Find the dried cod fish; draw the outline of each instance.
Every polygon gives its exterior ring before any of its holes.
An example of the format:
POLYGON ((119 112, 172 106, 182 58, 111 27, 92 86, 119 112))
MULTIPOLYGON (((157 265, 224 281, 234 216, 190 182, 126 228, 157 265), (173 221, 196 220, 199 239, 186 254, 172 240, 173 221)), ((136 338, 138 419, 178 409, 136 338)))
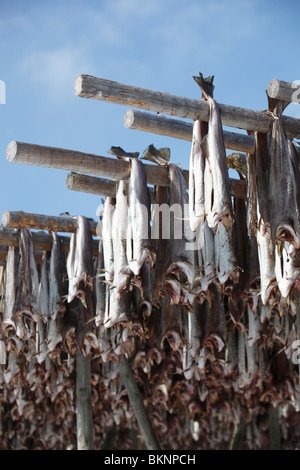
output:
POLYGON ((60 237, 58 236, 56 232, 52 232, 53 241, 50 259, 49 282, 49 313, 54 320, 58 313, 62 315, 64 314, 66 309, 64 301, 64 297, 66 294, 65 263, 65 259, 63 253, 62 253, 60 237))
POLYGON ((275 274, 277 283, 282 296, 286 298, 290 295, 291 290, 295 283, 300 277, 300 250, 296 250, 293 256, 289 254, 291 250, 288 242, 282 242, 281 245, 275 247, 275 274))
POLYGON ((166 277, 169 274, 174 274, 177 280, 184 283, 192 284, 194 279, 194 267, 193 263, 194 259, 193 253, 188 244, 192 242, 193 238, 193 234, 190 228, 189 222, 185 217, 185 209, 188 203, 188 199, 183 172, 178 166, 174 164, 169 165, 170 194, 169 198, 170 216, 170 239, 168 245, 167 262, 166 277))
POLYGON ((20 231, 20 243, 19 247, 20 251, 20 258, 18 274, 18 285, 16 301, 16 318, 21 317, 23 314, 29 317, 36 322, 38 321, 40 316, 38 310, 38 288, 39 284, 38 273, 33 251, 32 241, 30 232, 26 229, 21 228, 20 231))
POLYGON ((50 265, 48 253, 44 250, 42 257, 42 261, 40 269, 40 281, 39 285, 38 296, 39 312, 43 321, 46 323, 50 314, 49 290, 49 273, 50 265))
POLYGON ((86 304, 85 297, 85 288, 93 289, 93 271, 92 248, 92 237, 89 224, 88 219, 83 216, 77 216, 78 226, 76 233, 71 235, 70 247, 67 259, 67 271, 69 283, 69 287, 68 302, 71 302, 76 296, 80 298, 84 305, 86 304))
POLYGON ((258 251, 258 255, 260 270, 260 282, 261 296, 263 305, 266 305, 270 297, 272 291, 275 286, 275 257, 273 243, 272 243, 270 226, 263 223, 258 211, 258 219, 260 222, 256 234, 258 251))
POLYGON ((116 199, 111 197, 106 197, 105 199, 102 220, 102 234, 103 246, 104 268, 105 278, 106 282, 112 283, 114 276, 114 266, 113 243, 113 233, 112 229, 113 223, 113 216, 115 209, 116 199))
POLYGON ((8 247, 8 250, 6 260, 5 285, 4 296, 4 306, 3 315, 2 330, 3 334, 7 337, 15 333, 16 332, 15 317, 15 313, 14 309, 15 305, 17 290, 17 280, 19 257, 19 249, 15 247, 8 247))
POLYGON ((127 257, 130 268, 135 275, 139 275, 142 266, 146 261, 152 269, 156 260, 156 256, 151 242, 150 229, 150 199, 147 185, 146 174, 143 163, 136 159, 130 159, 131 168, 129 182, 129 196, 128 200, 129 204, 128 214, 127 237, 127 257))
POLYGON ((273 114, 274 118, 272 126, 272 130, 269 136, 269 150, 270 158, 269 181, 270 221, 272 239, 277 243, 281 241, 289 242, 296 249, 300 248, 300 236, 299 221, 297 215, 297 189, 293 163, 287 138, 284 131, 282 120, 282 114, 288 103, 282 101, 269 99, 269 106, 270 110, 273 114))
POLYGON ((126 251, 127 239, 127 210, 128 212, 127 195, 128 190, 126 182, 121 179, 118 184, 116 199, 116 205, 114 210, 112 231, 113 235, 113 248, 114 270, 114 274, 113 287, 116 291, 116 297, 120 299, 122 291, 128 290, 131 278, 133 274, 128 264, 126 251))
POLYGON ((204 183, 205 165, 205 156, 201 144, 203 137, 207 134, 208 128, 207 124, 199 120, 195 120, 193 124, 193 129, 192 144, 189 162, 189 208, 190 226, 192 231, 195 231, 200 224, 203 223, 205 216, 205 187, 204 183))
MULTIPOLYGON (((204 203, 208 209, 206 216, 210 228, 215 228, 220 221, 225 227, 227 231, 231 231, 233 222, 233 213, 231 201, 231 194, 226 155, 220 111, 218 104, 212 97, 211 90, 203 78, 200 73, 200 77, 193 77, 201 89, 204 96, 208 103, 210 108, 208 133, 202 141, 202 147, 209 163, 212 179, 212 189, 209 200, 204 203)), ((209 195, 205 194, 205 198, 208 199, 209 195)))

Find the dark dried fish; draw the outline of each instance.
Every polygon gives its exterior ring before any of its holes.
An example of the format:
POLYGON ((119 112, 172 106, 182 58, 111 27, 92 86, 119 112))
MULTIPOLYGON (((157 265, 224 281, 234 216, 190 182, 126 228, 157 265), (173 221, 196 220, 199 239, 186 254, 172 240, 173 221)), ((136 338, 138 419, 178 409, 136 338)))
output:
POLYGON ((186 209, 188 206, 188 199, 183 172, 176 164, 169 164, 170 195, 169 199, 170 219, 170 238, 168 246, 166 277, 169 274, 174 274, 178 281, 192 285, 194 278, 194 256, 192 248, 189 244, 193 245, 194 234, 192 233, 188 219, 185 216, 186 209))
POLYGON ((51 316, 55 319, 58 313, 62 315, 64 314, 66 309, 64 301, 67 290, 66 279, 66 271, 65 258, 63 253, 62 253, 60 237, 58 236, 56 232, 52 232, 53 241, 50 259, 49 284, 49 312, 51 316))
POLYGON ((18 285, 16 301, 16 318, 25 315, 29 317, 36 322, 39 320, 38 303, 38 288, 39 284, 38 273, 33 251, 32 239, 29 230, 21 228, 20 231, 20 243, 19 247, 20 251, 20 260, 18 272, 18 285))
POLYGON ((288 103, 278 100, 269 100, 269 107, 273 114, 274 118, 272 126, 272 130, 269 136, 269 150, 270 158, 269 181, 270 220, 272 239, 276 242, 285 241, 293 245, 295 249, 300 248, 300 234, 299 221, 297 215, 297 190, 294 169, 287 138, 284 131, 282 120, 282 114, 288 103))

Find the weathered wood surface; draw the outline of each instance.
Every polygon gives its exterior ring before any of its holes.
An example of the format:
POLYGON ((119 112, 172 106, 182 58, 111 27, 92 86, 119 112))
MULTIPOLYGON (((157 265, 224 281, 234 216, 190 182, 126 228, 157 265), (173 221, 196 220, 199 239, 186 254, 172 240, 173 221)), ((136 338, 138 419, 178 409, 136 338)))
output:
POLYGON ((122 382, 125 387, 132 407, 139 426, 146 444, 148 450, 161 450, 153 428, 149 418, 148 414, 143 402, 140 392, 136 383, 134 379, 132 371, 129 362, 123 354, 120 360, 119 366, 120 378, 122 382))
POLYGON ((297 82, 289 82, 276 79, 272 79, 268 84, 267 93, 269 97, 295 103, 300 103, 300 85, 299 81, 297 82))
POLYGON ((77 435, 77 450, 94 450, 93 416, 92 409, 91 384, 91 369, 90 356, 84 357, 81 351, 76 354, 76 413, 77 435))
POLYGON ((83 192, 91 194, 106 196, 114 196, 116 193, 116 181, 106 179, 87 175, 74 172, 70 172, 67 176, 66 181, 66 185, 67 189, 75 191, 83 192))
MULTIPOLYGON (((33 246, 34 250, 49 251, 52 249, 53 239, 52 235, 42 231, 31 231, 33 246)), ((19 246, 20 234, 20 229, 16 229, 3 227, 0 227, 0 245, 5 246, 19 246)), ((68 253, 70 241, 70 237, 60 235, 60 238, 62 250, 63 251, 68 253)), ((97 239, 93 239, 93 254, 97 255, 99 242, 97 239)))
MULTIPOLYGON (((47 215, 30 213, 26 213, 22 211, 5 211, 2 216, 2 227, 19 228, 23 228, 39 230, 46 230, 58 232, 70 232, 68 233, 76 232, 78 225, 76 217, 56 216, 47 215)), ((91 233, 96 236, 97 223, 98 222, 88 219, 90 224, 91 233)))
MULTIPOLYGON (((53 168, 99 176, 116 180, 127 179, 130 174, 130 164, 126 161, 115 158, 94 155, 81 152, 58 148, 12 141, 8 144, 6 154, 8 162, 12 162, 44 167, 53 168)), ((148 184, 155 184, 163 186, 168 185, 168 169, 160 166, 159 168, 155 165, 145 164, 145 168, 147 177, 148 184)), ((188 171, 184 171, 186 181, 188 181, 188 171)))
MULTIPOLYGON (((81 97, 142 109, 149 111, 156 112, 193 120, 200 119, 207 122, 209 119, 209 104, 203 100, 184 97, 124 84, 102 78, 82 74, 76 78, 74 87, 76 95, 81 97)), ((265 111, 260 111, 228 105, 220 103, 221 117, 223 126, 234 127, 247 130, 258 131, 265 133, 269 131, 272 123, 272 116, 265 111)), ((295 118, 284 116, 283 123, 286 134, 291 137, 300 138, 300 120, 295 118)))
MULTIPOLYGON (((129 109, 124 115, 123 122, 125 127, 131 129, 138 130, 188 141, 192 141, 193 124, 191 122, 176 118, 142 111, 129 109)), ((253 136, 223 130, 225 146, 228 149, 249 153, 254 153, 255 140, 253 136)))
MULTIPOLYGON (((97 175, 114 180, 127 179, 130 173, 130 164, 126 161, 116 159, 108 157, 97 156, 75 151, 11 141, 7 148, 7 157, 8 161, 12 162, 66 170, 97 175)), ((150 164, 144 164, 146 172, 148 185, 152 185, 169 186, 169 181, 168 170, 166 167, 150 164)), ((243 181, 231 179, 231 185, 232 195, 245 198, 245 185, 243 181)), ((188 188, 189 174, 189 170, 183 170, 184 175, 187 188, 188 188)))

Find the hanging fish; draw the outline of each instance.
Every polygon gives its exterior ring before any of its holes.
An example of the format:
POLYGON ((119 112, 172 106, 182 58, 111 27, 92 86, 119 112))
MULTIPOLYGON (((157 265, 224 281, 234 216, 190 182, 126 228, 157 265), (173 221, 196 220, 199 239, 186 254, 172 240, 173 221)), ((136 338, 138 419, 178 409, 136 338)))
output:
POLYGON ((299 221, 297 215, 297 191, 295 175, 288 141, 284 131, 282 119, 282 114, 288 102, 277 100, 269 99, 269 111, 273 113, 274 118, 271 131, 269 135, 269 151, 270 159, 269 182, 270 221, 272 239, 277 243, 281 241, 289 242, 296 249, 300 248, 300 234, 299 221))
POLYGON ((95 314, 96 316, 95 321, 96 327, 100 327, 104 320, 105 306, 105 298, 106 286, 104 282, 103 276, 104 270, 104 255, 103 242, 102 237, 99 242, 99 250, 95 262, 95 281, 94 279, 95 286, 94 291, 95 289, 96 301, 96 310, 95 314))
POLYGON ((129 209, 128 213, 129 219, 127 237, 127 255, 129 266, 135 275, 138 275, 143 264, 147 262, 152 269, 156 260, 156 255, 153 249, 150 236, 150 200, 147 186, 146 173, 142 162, 133 158, 131 161, 131 169, 129 183, 129 209))
POLYGON ((21 316, 24 314, 36 322, 39 320, 38 303, 38 287, 39 285, 38 272, 34 256, 32 240, 30 232, 26 229, 21 228, 20 231, 20 242, 19 246, 20 252, 20 260, 18 274, 18 288, 16 300, 16 318, 21 316))
POLYGON ((15 310, 14 312, 17 290, 17 277, 18 273, 19 253, 19 249, 15 247, 8 247, 6 262, 5 284, 4 295, 4 307, 3 314, 2 331, 4 335, 8 337, 16 332, 15 317, 15 310))
POLYGON ((93 290, 93 269, 92 246, 92 236, 88 219, 82 216, 77 217, 78 226, 76 233, 71 235, 70 246, 67 261, 67 271, 69 282, 69 287, 68 302, 71 302, 76 296, 80 298, 84 305, 86 305, 85 294, 86 296, 86 289, 93 290))
POLYGON ((290 295, 291 290, 295 283, 300 277, 300 250, 296 250, 292 257, 289 253, 291 250, 288 242, 282 242, 280 245, 275 247, 275 274, 277 283, 282 296, 286 298, 290 295))
POLYGON ((185 210, 188 204, 188 199, 183 171, 176 164, 169 164, 169 178, 170 184, 169 189, 170 193, 169 197, 170 219, 170 239, 168 243, 167 262, 166 276, 173 273, 179 282, 192 284, 194 279, 194 257, 192 249, 189 249, 188 243, 192 243, 194 236, 190 228, 189 222, 185 216, 185 210))
POLYGON ((62 316, 65 312, 64 295, 65 297, 67 289, 66 280, 66 272, 65 259, 63 253, 62 253, 60 237, 58 236, 56 232, 52 232, 53 241, 50 259, 49 282, 49 312, 51 316, 55 319, 58 313, 62 316))
POLYGON ((42 260, 40 270, 40 281, 39 285, 38 296, 39 312, 43 321, 46 323, 50 314, 49 290, 49 272, 50 266, 49 259, 49 255, 45 250, 42 256, 42 260))
POLYGON ((127 222, 128 224, 127 215, 128 207, 127 194, 128 190, 127 185, 123 179, 118 184, 116 199, 116 203, 113 218, 112 232, 113 236, 113 246, 114 272, 113 287, 116 291, 116 297, 120 299, 122 291, 130 289, 129 288, 130 281, 133 275, 128 263, 126 250, 127 240, 127 222))
POLYGON ((201 146, 201 142, 208 130, 208 124, 197 119, 193 123, 192 145, 189 162, 189 208, 190 226, 192 231, 195 231, 200 224, 204 222, 205 214, 205 187, 204 183, 205 167, 205 156, 201 146))
POLYGON ((103 247, 104 267, 105 279, 107 283, 112 283, 114 278, 114 266, 113 243, 113 233, 112 229, 113 223, 113 216, 115 209, 116 199, 111 197, 105 197, 104 207, 102 221, 102 233, 103 247))
MULTIPOLYGON (((209 163, 212 179, 212 189, 209 200, 205 202, 207 210, 206 217, 210 228, 215 228, 220 221, 225 226, 226 230, 231 231, 233 222, 233 213, 231 199, 231 191, 227 165, 226 153, 221 118, 220 110, 217 102, 213 99, 211 90, 200 73, 199 77, 193 77, 201 89, 203 94, 209 105, 209 124, 208 133, 202 140, 202 147, 209 163)), ((205 193, 205 197, 207 200, 209 196, 205 193)))
POLYGON ((270 226, 264 224, 258 211, 258 215, 259 225, 256 234, 258 251, 258 255, 260 270, 260 282, 261 296, 263 305, 266 305, 270 297, 271 293, 275 286, 275 257, 273 243, 272 243, 270 226))
POLYGON ((142 162, 137 159, 138 154, 127 153, 118 151, 115 155, 119 158, 130 162, 130 172, 128 192, 128 212, 127 235, 127 241, 126 250, 129 267, 136 276, 139 275, 142 265, 146 262, 153 268, 156 260, 156 256, 151 242, 150 227, 150 198, 147 183, 146 171, 142 162))

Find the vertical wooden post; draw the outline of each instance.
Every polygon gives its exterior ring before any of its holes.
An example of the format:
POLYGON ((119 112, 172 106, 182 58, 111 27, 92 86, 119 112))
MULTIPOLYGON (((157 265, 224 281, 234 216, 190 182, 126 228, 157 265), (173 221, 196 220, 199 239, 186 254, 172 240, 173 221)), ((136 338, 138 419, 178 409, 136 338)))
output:
POLYGON ((90 356, 84 357, 81 351, 79 351, 76 356, 76 403, 77 407, 76 411, 77 425, 77 450, 94 450, 93 424, 92 417, 91 385, 91 371, 90 356))
POLYGON ((138 424, 140 428, 148 450, 160 450, 160 447, 151 423, 146 409, 144 405, 137 385, 134 379, 131 368, 124 354, 121 358, 119 366, 119 371, 121 380, 126 389, 130 402, 135 414, 138 424))
POLYGON ((270 406, 269 409, 269 450, 280 450, 280 435, 279 418, 279 414, 278 409, 276 409, 272 406, 270 406))
POLYGON ((243 416, 242 415, 239 423, 235 425, 230 445, 229 449, 232 450, 240 450, 240 448, 242 444, 244 433, 246 425, 245 420, 243 416))

